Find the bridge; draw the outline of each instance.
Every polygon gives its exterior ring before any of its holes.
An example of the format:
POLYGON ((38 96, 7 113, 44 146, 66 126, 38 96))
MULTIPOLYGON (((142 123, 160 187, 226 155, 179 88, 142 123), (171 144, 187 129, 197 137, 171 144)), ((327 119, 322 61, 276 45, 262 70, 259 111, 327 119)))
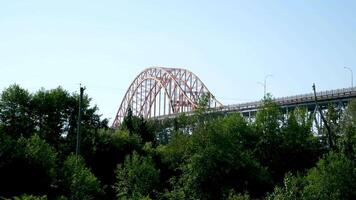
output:
MULTIPOLYGON (((203 98, 207 98, 208 106, 212 112, 222 112, 227 113, 236 112, 240 112, 243 116, 251 118, 262 104, 262 101, 257 101, 239 104, 228 105, 224 105, 216 99, 201 80, 193 73, 186 69, 158 67, 153 67, 145 70, 138 75, 131 84, 125 94, 115 118, 112 127, 115 128, 119 127, 130 108, 134 116, 142 116, 147 119, 152 118, 158 119, 173 118, 182 113, 191 114, 199 106, 199 101, 203 98)), ((343 107, 352 99, 356 99, 356 87, 317 92, 316 95, 320 108, 325 109, 331 103, 343 107)), ((311 112, 316 110, 315 98, 313 93, 306 94, 277 98, 274 100, 281 108, 285 113, 297 107, 305 107, 311 112)))

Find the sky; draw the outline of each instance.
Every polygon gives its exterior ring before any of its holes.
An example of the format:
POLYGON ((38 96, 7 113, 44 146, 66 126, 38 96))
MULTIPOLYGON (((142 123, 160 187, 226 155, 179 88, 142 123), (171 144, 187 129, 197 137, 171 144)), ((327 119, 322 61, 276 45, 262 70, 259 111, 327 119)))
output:
POLYGON ((113 120, 126 90, 137 75, 146 68, 153 66, 159 66, 185 68, 196 74, 223 104, 232 104, 258 100, 263 97, 263 87, 257 82, 263 82, 266 75, 273 74, 267 80, 267 91, 275 97, 288 96, 312 92, 312 83, 316 84, 317 90, 327 90, 350 87, 351 83, 351 73, 343 67, 348 67, 356 73, 356 0, 300 0, 296 1, 274 0, 257 1, 221 0, 217 1, 201 0, 124 0, 63 0, 59 1, 37 0, 0 1, 0 92, 14 82, 34 93, 41 88, 52 89, 61 86, 70 92, 79 91, 79 82, 87 88, 85 92, 93 99, 92 104, 98 106, 103 117, 113 120))

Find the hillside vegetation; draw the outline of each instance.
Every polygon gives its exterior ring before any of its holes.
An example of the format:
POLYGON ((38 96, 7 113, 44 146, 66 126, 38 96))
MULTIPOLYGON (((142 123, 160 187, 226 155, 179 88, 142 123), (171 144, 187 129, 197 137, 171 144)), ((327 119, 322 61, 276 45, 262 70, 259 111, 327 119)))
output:
POLYGON ((288 199, 356 199, 356 101, 352 101, 344 110, 330 105, 325 115, 331 130, 331 139, 335 146, 330 147, 327 130, 322 127, 318 130, 313 125, 314 115, 301 107, 284 115, 269 95, 264 99, 264 103, 253 120, 249 121, 238 114, 206 114, 206 100, 202 99, 198 108, 193 116, 182 115, 175 119, 170 119, 162 122, 145 120, 139 116, 132 116, 131 110, 118 130, 109 128, 107 119, 102 119, 96 106, 91 106, 89 97, 84 95, 80 152, 80 156, 75 156, 78 118, 78 94, 71 94, 62 88, 47 90, 43 89, 35 93, 31 93, 17 85, 11 85, 1 93, 0 102, 0 198, 22 200, 70 199, 74 200, 101 199, 156 199, 160 200, 227 199, 234 200, 257 199, 279 200, 288 199))

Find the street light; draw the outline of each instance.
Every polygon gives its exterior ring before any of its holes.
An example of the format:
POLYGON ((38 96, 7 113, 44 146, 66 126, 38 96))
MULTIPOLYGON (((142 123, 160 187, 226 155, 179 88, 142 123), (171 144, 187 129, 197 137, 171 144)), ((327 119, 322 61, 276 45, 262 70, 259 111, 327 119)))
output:
POLYGON ((273 77, 273 75, 271 74, 267 74, 269 75, 266 75, 264 79, 264 83, 258 82, 258 84, 262 85, 264 88, 264 97, 266 97, 266 92, 267 88, 266 90, 267 86, 267 82, 266 82, 268 77, 273 77))
POLYGON ((350 71, 351 77, 351 86, 353 89, 353 73, 352 69, 348 67, 344 67, 344 69, 346 69, 350 71))

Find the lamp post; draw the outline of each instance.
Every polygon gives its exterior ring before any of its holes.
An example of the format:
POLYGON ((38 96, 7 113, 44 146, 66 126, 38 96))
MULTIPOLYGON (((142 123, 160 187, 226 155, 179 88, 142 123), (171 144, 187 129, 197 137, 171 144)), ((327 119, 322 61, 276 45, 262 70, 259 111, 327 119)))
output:
POLYGON ((266 75, 264 79, 264 83, 258 82, 258 84, 262 85, 264 88, 264 97, 266 97, 267 89, 267 78, 269 77, 273 77, 273 75, 271 74, 267 74, 269 75, 266 75))
POLYGON ((353 73, 352 69, 348 67, 344 67, 344 69, 346 69, 350 71, 351 77, 351 86, 353 89, 353 73))

